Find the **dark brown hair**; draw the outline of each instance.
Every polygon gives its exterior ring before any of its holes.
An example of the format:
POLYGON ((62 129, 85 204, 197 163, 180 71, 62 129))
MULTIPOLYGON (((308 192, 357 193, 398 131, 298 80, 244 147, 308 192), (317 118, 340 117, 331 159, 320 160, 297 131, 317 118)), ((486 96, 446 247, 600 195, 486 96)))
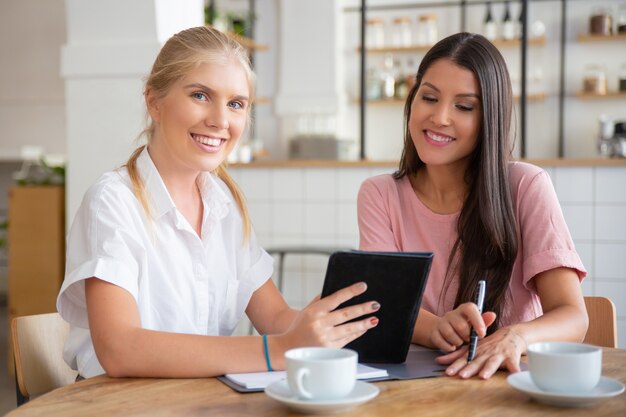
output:
POLYGON ((482 110, 482 118, 476 148, 471 156, 465 176, 468 192, 459 217, 457 227, 458 237, 449 256, 443 293, 448 290, 453 275, 458 273, 459 285, 454 307, 473 299, 479 279, 486 279, 488 289, 483 311, 495 311, 499 318, 489 329, 491 333, 497 328, 505 300, 518 247, 514 212, 509 184, 508 163, 511 155, 510 131, 512 108, 512 96, 510 79, 505 61, 496 47, 481 35, 463 32, 452 35, 440 41, 429 50, 423 59, 416 75, 416 82, 409 94, 404 109, 404 146, 398 171, 394 172, 394 178, 399 179, 406 175, 412 176, 425 165, 418 155, 409 130, 411 106, 425 73, 435 61, 442 59, 447 59, 473 73, 480 87, 482 110))

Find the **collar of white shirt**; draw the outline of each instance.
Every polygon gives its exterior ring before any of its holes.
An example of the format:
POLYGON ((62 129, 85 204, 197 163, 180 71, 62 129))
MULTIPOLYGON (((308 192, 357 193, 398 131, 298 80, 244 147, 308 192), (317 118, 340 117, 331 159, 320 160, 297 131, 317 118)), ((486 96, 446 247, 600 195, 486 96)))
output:
MULTIPOLYGON (((204 224, 209 220, 212 222, 222 220, 229 212, 229 206, 232 202, 232 198, 224 190, 225 184, 213 174, 209 172, 204 172, 200 174, 197 182, 202 198, 204 206, 204 224)), ((141 153, 137 160, 137 166, 139 173, 145 184, 147 193, 151 196, 156 211, 154 213, 157 219, 176 207, 159 173, 150 156, 146 147, 141 153)))

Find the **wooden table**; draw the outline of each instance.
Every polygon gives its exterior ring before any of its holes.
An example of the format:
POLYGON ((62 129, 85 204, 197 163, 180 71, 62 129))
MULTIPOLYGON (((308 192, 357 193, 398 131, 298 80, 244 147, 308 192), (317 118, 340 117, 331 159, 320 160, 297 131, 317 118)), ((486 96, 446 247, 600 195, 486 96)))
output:
MULTIPOLYGON (((264 393, 238 394, 214 378, 196 379, 117 379, 100 376, 58 389, 33 400, 8 414, 7 417, 40 416, 173 416, 298 416, 281 404, 267 397, 264 393)), ((527 395, 512 388, 506 381, 507 372, 499 372, 487 382, 479 379, 463 380, 456 378, 442 377, 404 381, 388 381, 375 383, 382 391, 375 399, 340 415, 365 417, 374 416, 493 416, 522 417, 541 416, 626 416, 626 393, 599 403, 590 408, 558 408, 534 402, 527 395)), ((626 349, 604 349, 603 375, 626 383, 626 349)))

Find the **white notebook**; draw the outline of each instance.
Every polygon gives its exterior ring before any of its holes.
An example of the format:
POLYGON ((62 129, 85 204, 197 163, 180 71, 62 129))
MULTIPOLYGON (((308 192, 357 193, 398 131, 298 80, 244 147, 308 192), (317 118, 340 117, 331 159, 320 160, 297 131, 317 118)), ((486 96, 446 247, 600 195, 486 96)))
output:
MULTIPOLYGON (((286 371, 275 371, 273 372, 239 373, 231 374, 226 374, 225 377, 229 380, 247 389, 263 389, 271 383, 281 380, 286 379, 286 371)), ((386 370, 372 367, 365 365, 359 363, 357 367, 357 379, 362 379, 385 378, 389 376, 386 370)))

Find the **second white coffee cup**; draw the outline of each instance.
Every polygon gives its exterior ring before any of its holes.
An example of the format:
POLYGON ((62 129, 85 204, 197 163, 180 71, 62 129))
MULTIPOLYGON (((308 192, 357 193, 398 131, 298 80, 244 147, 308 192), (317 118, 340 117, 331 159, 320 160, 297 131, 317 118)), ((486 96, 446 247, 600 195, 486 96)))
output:
POLYGON ((287 379, 291 391, 301 398, 309 400, 331 400, 346 397, 354 388, 356 380, 356 371, 358 360, 358 353, 349 349, 343 349, 316 347, 306 347, 288 350, 285 354, 286 363, 287 379))
POLYGON ((530 376, 535 385, 544 391, 555 392, 586 392, 591 390, 600 382, 602 363, 602 350, 598 347, 579 343, 559 342, 532 343, 528 348, 528 356, 530 376))

